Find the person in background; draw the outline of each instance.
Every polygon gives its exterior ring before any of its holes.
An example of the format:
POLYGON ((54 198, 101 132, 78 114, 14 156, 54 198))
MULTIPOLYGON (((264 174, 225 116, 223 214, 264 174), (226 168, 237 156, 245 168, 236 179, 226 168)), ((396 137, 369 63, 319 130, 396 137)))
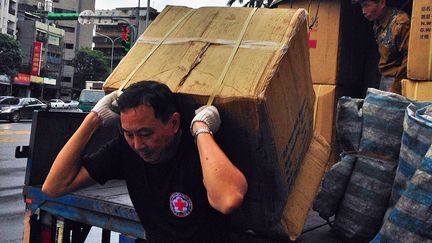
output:
POLYGON ((58 154, 41 190, 48 195, 57 197, 76 190, 95 181, 101 184, 113 179, 125 179, 130 197, 135 209, 146 232, 146 242, 229 242, 228 237, 229 214, 242 205, 248 186, 245 176, 230 160, 218 145, 212 136, 219 128, 221 122, 218 111, 215 106, 204 106, 195 111, 195 116, 190 125, 182 126, 181 118, 174 95, 166 85, 153 81, 143 81, 131 85, 123 93, 113 92, 101 99, 86 117, 78 129, 58 154), (121 134, 106 144, 97 152, 85 157, 80 156, 95 131, 102 126, 118 122, 120 117, 121 134), (120 116, 111 110, 111 105, 117 103, 120 116))
POLYGON ((361 5, 363 14, 366 19, 374 23, 373 27, 380 57, 378 67, 381 74, 380 89, 400 94, 401 92, 401 80, 407 77, 407 65, 408 47, 410 27, 410 20, 408 15, 404 12, 387 6, 386 0, 356 0, 361 5))

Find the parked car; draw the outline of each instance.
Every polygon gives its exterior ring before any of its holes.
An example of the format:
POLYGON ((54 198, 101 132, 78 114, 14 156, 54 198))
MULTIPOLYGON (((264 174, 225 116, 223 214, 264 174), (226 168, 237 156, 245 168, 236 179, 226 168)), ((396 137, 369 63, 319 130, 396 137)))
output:
POLYGON ((47 110, 47 105, 35 98, 26 98, 8 97, 0 100, 0 119, 6 120, 10 120, 12 122, 17 122, 23 119, 31 119, 34 111, 39 110, 47 110))
POLYGON ((14 96, 0 96, 0 101, 6 98, 14 98, 14 96))
POLYGON ((75 100, 71 100, 70 102, 66 103, 67 108, 72 109, 77 109, 79 104, 79 102, 75 100))
POLYGON ((62 109, 67 108, 67 104, 63 101, 59 99, 50 99, 49 104, 50 104, 50 108, 55 108, 59 109, 58 108, 62 109))
POLYGON ((83 89, 80 94, 79 100, 79 109, 80 109, 85 112, 90 112, 91 110, 99 100, 105 96, 105 94, 103 90, 89 89, 83 89))

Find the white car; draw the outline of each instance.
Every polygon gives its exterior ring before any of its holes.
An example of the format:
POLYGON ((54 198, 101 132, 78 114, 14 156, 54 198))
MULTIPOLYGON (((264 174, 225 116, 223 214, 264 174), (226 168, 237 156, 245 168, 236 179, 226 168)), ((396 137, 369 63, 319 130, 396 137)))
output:
POLYGON ((71 100, 70 102, 66 103, 66 107, 70 109, 77 109, 79 104, 79 102, 75 100, 71 100))
POLYGON ((52 99, 48 102, 50 103, 50 107, 54 109, 56 108, 59 109, 63 109, 68 107, 66 103, 59 99, 52 99))

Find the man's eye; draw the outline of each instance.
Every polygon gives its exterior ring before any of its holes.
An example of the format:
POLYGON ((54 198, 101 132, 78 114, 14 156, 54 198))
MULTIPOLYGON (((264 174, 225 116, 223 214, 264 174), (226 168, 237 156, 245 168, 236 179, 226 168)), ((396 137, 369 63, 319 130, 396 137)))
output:
POLYGON ((138 131, 137 136, 142 137, 150 137, 152 133, 148 132, 139 132, 138 131))
POLYGON ((125 131, 124 136, 127 138, 132 138, 133 136, 133 134, 131 133, 126 133, 125 131))

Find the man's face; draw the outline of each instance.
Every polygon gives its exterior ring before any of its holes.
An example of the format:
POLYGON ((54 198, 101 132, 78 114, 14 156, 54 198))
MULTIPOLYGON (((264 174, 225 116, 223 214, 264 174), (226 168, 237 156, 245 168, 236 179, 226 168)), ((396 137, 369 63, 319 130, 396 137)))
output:
POLYGON ((178 112, 173 113, 168 122, 164 123, 155 117, 153 108, 148 105, 141 105, 137 107, 129 109, 121 113, 121 124, 124 137, 133 150, 145 161, 152 164, 156 164, 165 160, 167 156, 171 152, 174 138, 179 130, 180 120, 180 116, 178 112))
POLYGON ((367 19, 370 21, 374 21, 380 18, 382 15, 384 11, 385 7, 385 1, 383 0, 377 3, 371 0, 369 1, 363 1, 362 5, 361 3, 362 11, 362 12, 366 19, 367 19))

